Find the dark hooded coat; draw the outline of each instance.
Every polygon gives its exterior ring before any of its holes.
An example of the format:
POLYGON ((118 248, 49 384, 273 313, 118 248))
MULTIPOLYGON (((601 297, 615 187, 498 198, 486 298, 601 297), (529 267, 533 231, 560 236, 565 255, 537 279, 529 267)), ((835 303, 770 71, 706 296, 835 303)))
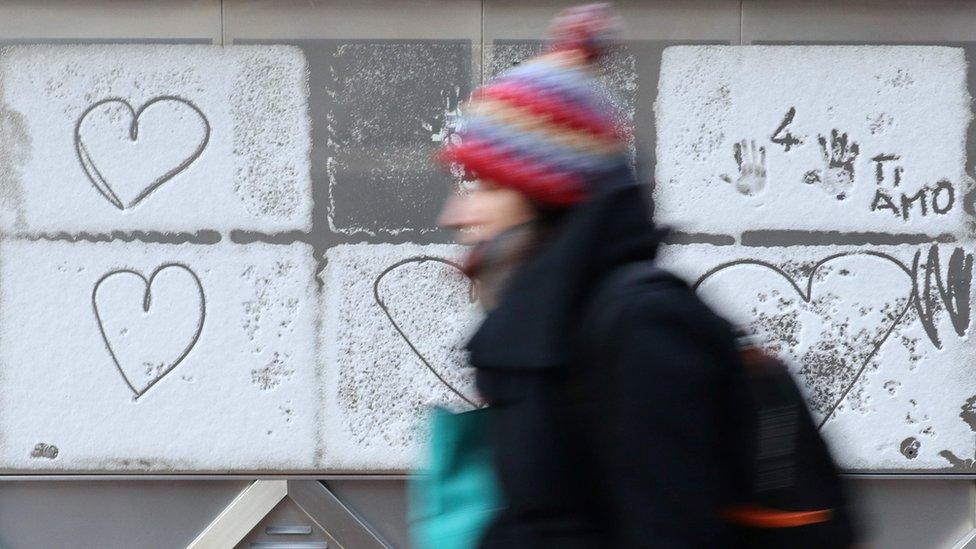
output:
POLYGON ((620 170, 609 189, 562 216, 550 237, 512 276, 497 303, 468 344, 471 363, 476 368, 478 389, 491 405, 491 437, 499 480, 507 506, 484 537, 484 547, 729 547, 729 534, 717 514, 722 507, 743 500, 748 489, 754 411, 729 325, 701 303, 687 286, 676 281, 638 292, 629 287, 606 287, 612 274, 636 262, 653 260, 663 234, 652 225, 645 196, 628 171, 620 170), (615 309, 610 331, 593 325, 594 311, 615 309))

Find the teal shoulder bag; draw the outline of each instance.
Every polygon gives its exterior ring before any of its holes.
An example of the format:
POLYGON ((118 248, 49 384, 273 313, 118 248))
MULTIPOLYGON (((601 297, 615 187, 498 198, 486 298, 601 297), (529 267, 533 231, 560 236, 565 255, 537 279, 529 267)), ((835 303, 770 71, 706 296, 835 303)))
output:
POLYGON ((429 463, 427 471, 411 479, 409 489, 412 545, 417 549, 470 549, 476 547, 488 526, 502 506, 500 494, 492 462, 492 452, 487 432, 490 409, 486 408, 455 414, 439 407, 433 412, 431 439, 428 454, 429 463))

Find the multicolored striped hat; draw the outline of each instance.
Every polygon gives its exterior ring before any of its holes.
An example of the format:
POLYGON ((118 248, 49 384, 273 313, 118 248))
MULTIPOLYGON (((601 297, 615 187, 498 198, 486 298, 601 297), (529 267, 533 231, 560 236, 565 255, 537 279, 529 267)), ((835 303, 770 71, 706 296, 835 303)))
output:
POLYGON ((605 175, 627 163, 627 130, 616 126, 613 111, 599 77, 597 62, 607 50, 619 25, 605 3, 570 8, 557 16, 550 31, 551 42, 548 52, 505 72, 491 83, 475 91, 467 104, 457 134, 460 139, 446 146, 440 157, 443 162, 459 164, 474 177, 518 190, 536 202, 551 207, 565 207, 581 202, 594 193, 605 175))

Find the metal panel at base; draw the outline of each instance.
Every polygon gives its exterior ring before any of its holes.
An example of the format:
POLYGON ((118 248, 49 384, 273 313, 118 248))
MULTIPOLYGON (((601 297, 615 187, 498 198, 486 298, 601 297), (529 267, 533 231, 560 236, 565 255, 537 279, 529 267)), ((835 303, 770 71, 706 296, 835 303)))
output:
POLYGON ((160 482, 129 478, 125 480, 92 482, 81 480, 0 482, 0 546, 4 549, 30 549, 47 548, 70 549, 168 549, 186 547, 210 522, 252 483, 238 480, 172 480, 160 482))
POLYGON ((311 481, 288 481, 288 494, 316 523, 320 527, 336 540, 339 546, 351 549, 384 549, 393 547, 377 534, 349 508, 344 504, 327 488, 321 482, 311 481))
POLYGON ((287 494, 287 481, 256 481, 245 490, 189 545, 187 549, 223 549, 233 546, 246 536, 287 494))
MULTIPOLYGON (((235 546, 243 540, 287 497, 294 502, 300 509, 321 531, 327 539, 327 547, 342 549, 387 549, 393 547, 377 534, 350 509, 341 502, 327 487, 316 481, 255 481, 245 490, 199 534, 187 549, 223 549, 235 546)), ((284 542, 271 542, 292 546, 305 542, 284 542)))

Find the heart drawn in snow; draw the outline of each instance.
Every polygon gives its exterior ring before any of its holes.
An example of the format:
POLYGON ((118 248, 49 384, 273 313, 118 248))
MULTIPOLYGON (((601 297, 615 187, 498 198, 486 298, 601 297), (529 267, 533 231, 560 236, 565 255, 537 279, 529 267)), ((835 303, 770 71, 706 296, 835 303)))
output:
POLYGON ((374 299, 396 331, 427 369, 451 392, 470 406, 478 407, 476 398, 461 387, 471 381, 465 379, 460 367, 463 362, 463 354, 457 347, 474 318, 472 285, 469 279, 455 288, 445 287, 443 270, 455 270, 463 275, 461 266, 446 259, 430 256, 419 256, 402 260, 386 268, 374 281, 374 299), (422 268, 430 271, 421 273, 422 277, 409 277, 412 268, 422 268), (392 286, 393 291, 384 292, 385 282, 392 286), (397 284, 399 276, 408 284, 397 284), (409 289, 407 293, 394 291, 402 288, 409 289), (413 300, 423 296, 420 302, 413 300))
POLYGON ((103 341, 118 371, 137 400, 183 361, 199 340, 205 317, 205 300, 202 284, 198 276, 188 266, 177 263, 160 265, 148 278, 137 271, 126 269, 112 271, 102 276, 96 283, 92 292, 92 306, 103 341))
POLYGON ((694 287, 705 300, 732 321, 751 328, 767 348, 785 358, 796 375, 820 429, 826 424, 845 400, 857 394, 854 390, 870 366, 876 366, 875 357, 911 308, 915 297, 910 270, 896 258, 878 252, 846 252, 833 255, 821 260, 799 275, 800 282, 780 266, 759 260, 743 259, 721 264, 700 277, 694 287))
POLYGON ((118 209, 123 210, 134 207, 168 181, 188 168, 202 154, 210 139, 211 127, 202 110, 188 100, 177 96, 159 96, 148 101, 136 110, 126 99, 110 98, 99 101, 87 108, 80 116, 75 126, 74 143, 78 159, 87 177, 99 193, 118 209))

